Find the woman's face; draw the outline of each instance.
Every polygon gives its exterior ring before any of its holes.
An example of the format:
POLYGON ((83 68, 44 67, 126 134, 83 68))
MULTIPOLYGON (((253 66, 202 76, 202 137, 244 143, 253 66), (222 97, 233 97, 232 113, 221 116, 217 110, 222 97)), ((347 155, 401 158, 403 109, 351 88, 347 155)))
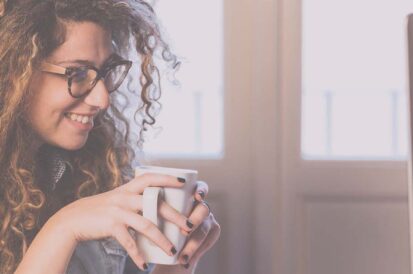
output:
MULTIPOLYGON (((34 95, 27 114, 31 127, 39 138, 40 143, 46 143, 69 150, 75 150, 81 148, 86 142, 89 132, 93 126, 93 119, 99 111, 108 107, 110 102, 108 92, 101 78, 89 94, 79 99, 75 99, 69 93, 66 77, 58 75, 44 72, 36 71, 33 77, 31 88, 34 95), (89 122, 85 124, 77 121, 82 119, 89 122), (92 119, 83 117, 86 116, 93 116, 92 119)), ((84 65, 79 60, 87 61, 96 67, 100 69, 105 60, 114 52, 111 41, 111 35, 97 24, 91 22, 73 23, 67 24, 67 29, 65 42, 50 55, 45 61, 65 67, 74 66, 80 66, 84 65)))

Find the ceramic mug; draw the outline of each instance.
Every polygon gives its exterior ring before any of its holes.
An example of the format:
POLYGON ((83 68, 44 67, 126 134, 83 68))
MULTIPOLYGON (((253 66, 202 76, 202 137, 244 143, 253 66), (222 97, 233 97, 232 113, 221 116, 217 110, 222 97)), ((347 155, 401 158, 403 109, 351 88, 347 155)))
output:
POLYGON ((178 264, 178 256, 186 241, 187 237, 180 232, 180 228, 175 224, 164 219, 158 215, 158 203, 159 199, 163 200, 169 205, 185 216, 189 216, 194 204, 194 194, 196 190, 196 185, 198 172, 195 170, 171 168, 155 166, 140 166, 135 168, 135 176, 139 176, 148 173, 164 174, 184 178, 186 181, 183 186, 179 188, 167 187, 146 187, 143 194, 143 216, 155 224, 165 236, 169 239, 178 252, 173 256, 166 254, 165 251, 143 235, 137 235, 137 245, 146 262, 158 264, 167 264, 169 265, 178 264))

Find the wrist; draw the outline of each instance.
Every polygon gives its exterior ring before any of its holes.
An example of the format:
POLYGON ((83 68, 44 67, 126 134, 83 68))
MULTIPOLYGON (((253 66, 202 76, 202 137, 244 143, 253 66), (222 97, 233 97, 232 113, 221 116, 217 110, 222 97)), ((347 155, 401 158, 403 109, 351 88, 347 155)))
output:
POLYGON ((54 230, 65 238, 71 241, 78 243, 78 240, 77 240, 73 231, 70 227, 67 221, 67 219, 61 211, 59 211, 52 215, 46 223, 49 226, 53 227, 53 231, 54 230))
POLYGON ((77 242, 70 230, 68 230, 62 221, 59 216, 52 215, 46 222, 35 237, 23 257, 23 258, 15 272, 17 274, 29 273, 32 274, 39 274, 44 273, 45 269, 47 269, 49 273, 66 273, 66 269, 77 244, 77 242))

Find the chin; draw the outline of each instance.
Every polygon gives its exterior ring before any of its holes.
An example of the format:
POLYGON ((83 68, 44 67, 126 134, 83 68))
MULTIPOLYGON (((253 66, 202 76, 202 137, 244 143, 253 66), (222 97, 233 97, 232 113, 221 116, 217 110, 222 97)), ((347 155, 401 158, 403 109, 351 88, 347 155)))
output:
POLYGON ((59 146, 62 148, 66 150, 71 150, 75 151, 73 150, 78 150, 82 148, 85 144, 85 143, 80 144, 82 145, 77 145, 63 146, 59 146))
POLYGON ((85 140, 79 140, 77 141, 73 140, 69 140, 66 142, 58 141, 60 142, 49 142, 50 144, 54 146, 59 147, 66 150, 76 150, 80 149, 86 144, 87 138, 83 139, 85 140))
POLYGON ((70 150, 77 150, 83 148, 86 143, 86 139, 84 142, 72 143, 71 143, 61 146, 63 149, 70 150))

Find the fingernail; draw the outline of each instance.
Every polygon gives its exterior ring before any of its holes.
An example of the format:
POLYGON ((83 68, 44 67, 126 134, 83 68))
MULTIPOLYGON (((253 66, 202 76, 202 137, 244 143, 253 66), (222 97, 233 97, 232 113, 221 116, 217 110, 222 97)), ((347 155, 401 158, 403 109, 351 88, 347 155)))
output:
POLYGON ((186 181, 186 179, 185 178, 177 177, 177 180, 182 183, 185 183, 186 181))
POLYGON ((187 263, 189 259, 189 256, 187 255, 183 255, 183 257, 182 257, 185 263, 187 263))
POLYGON ((143 265, 144 270, 147 270, 148 268, 148 266, 145 262, 143 265))
POLYGON ((171 250, 171 252, 174 256, 177 252, 176 250, 175 247, 172 247, 171 250))
POLYGON ((188 220, 187 219, 186 224, 190 229, 192 229, 194 225, 193 224, 193 223, 188 220))
POLYGON ((188 269, 190 265, 188 264, 190 263, 188 263, 183 266, 187 269, 188 269))
POLYGON ((203 200, 205 196, 205 194, 203 191, 199 191, 198 193, 201 197, 203 200))

